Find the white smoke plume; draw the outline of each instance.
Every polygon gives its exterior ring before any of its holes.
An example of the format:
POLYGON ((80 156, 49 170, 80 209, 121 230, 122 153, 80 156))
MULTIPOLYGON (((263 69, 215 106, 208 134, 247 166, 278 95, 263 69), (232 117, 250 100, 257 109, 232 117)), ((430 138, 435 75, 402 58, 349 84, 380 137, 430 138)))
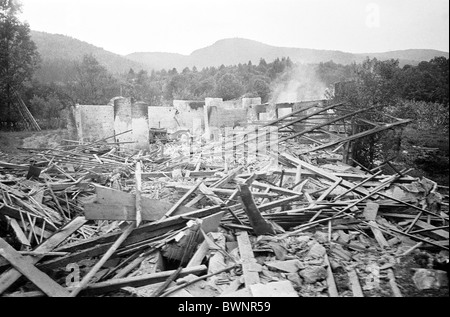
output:
POLYGON ((325 94, 328 87, 320 80, 316 74, 315 67, 312 65, 296 65, 293 69, 281 76, 275 83, 272 88, 272 92, 270 100, 270 103, 291 103, 303 101, 321 100, 326 98, 325 94))

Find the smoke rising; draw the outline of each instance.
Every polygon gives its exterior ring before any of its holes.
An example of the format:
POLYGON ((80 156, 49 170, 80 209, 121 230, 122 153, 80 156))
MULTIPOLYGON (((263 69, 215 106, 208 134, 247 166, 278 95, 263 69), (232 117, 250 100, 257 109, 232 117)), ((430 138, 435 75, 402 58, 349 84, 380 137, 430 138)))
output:
POLYGON ((272 92, 270 100, 270 103, 290 103, 302 101, 308 101, 325 99, 325 94, 328 87, 318 78, 314 65, 296 65, 293 69, 283 74, 275 83, 272 88, 272 92))

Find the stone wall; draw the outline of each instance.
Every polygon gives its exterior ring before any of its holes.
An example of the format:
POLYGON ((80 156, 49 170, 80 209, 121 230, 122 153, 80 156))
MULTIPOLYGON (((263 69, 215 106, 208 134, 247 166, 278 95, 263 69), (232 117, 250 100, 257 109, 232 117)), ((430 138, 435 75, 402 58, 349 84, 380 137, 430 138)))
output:
POLYGON ((76 124, 77 133, 79 141, 88 142, 98 140, 114 135, 114 107, 105 105, 76 105, 74 112, 76 124))

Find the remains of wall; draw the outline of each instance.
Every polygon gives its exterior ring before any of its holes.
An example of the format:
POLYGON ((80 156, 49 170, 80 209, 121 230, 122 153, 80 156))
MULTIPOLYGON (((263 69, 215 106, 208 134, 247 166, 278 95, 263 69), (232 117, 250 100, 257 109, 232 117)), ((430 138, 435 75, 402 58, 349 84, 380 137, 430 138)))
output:
POLYGON ((148 109, 149 107, 147 103, 139 102, 132 105, 131 109, 132 119, 132 128, 133 140, 136 142, 133 147, 138 150, 149 150, 149 118, 148 109))
POLYGON ((89 142, 105 138, 114 135, 114 107, 103 105, 76 105, 74 111, 78 139, 83 142, 89 142))
POLYGON ((125 148, 132 148, 131 142, 134 142, 133 135, 131 132, 123 133, 127 131, 132 130, 132 121, 131 100, 128 98, 122 98, 114 100, 114 130, 116 135, 121 133, 121 135, 116 136, 116 142, 121 143, 120 147, 125 148))

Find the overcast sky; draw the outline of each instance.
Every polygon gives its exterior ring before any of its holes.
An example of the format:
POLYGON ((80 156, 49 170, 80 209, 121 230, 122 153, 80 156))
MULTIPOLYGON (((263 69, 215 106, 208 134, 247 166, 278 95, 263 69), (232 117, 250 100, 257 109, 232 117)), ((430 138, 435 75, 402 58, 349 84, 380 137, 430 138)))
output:
POLYGON ((243 0, 40 0, 20 0, 23 4, 23 13, 21 19, 28 22, 32 30, 67 35, 122 55, 134 52, 168 52, 188 54, 197 49, 208 46, 221 39, 237 37, 250 39, 276 46, 337 50, 356 53, 364 53, 416 48, 449 51, 449 0, 243 0))

